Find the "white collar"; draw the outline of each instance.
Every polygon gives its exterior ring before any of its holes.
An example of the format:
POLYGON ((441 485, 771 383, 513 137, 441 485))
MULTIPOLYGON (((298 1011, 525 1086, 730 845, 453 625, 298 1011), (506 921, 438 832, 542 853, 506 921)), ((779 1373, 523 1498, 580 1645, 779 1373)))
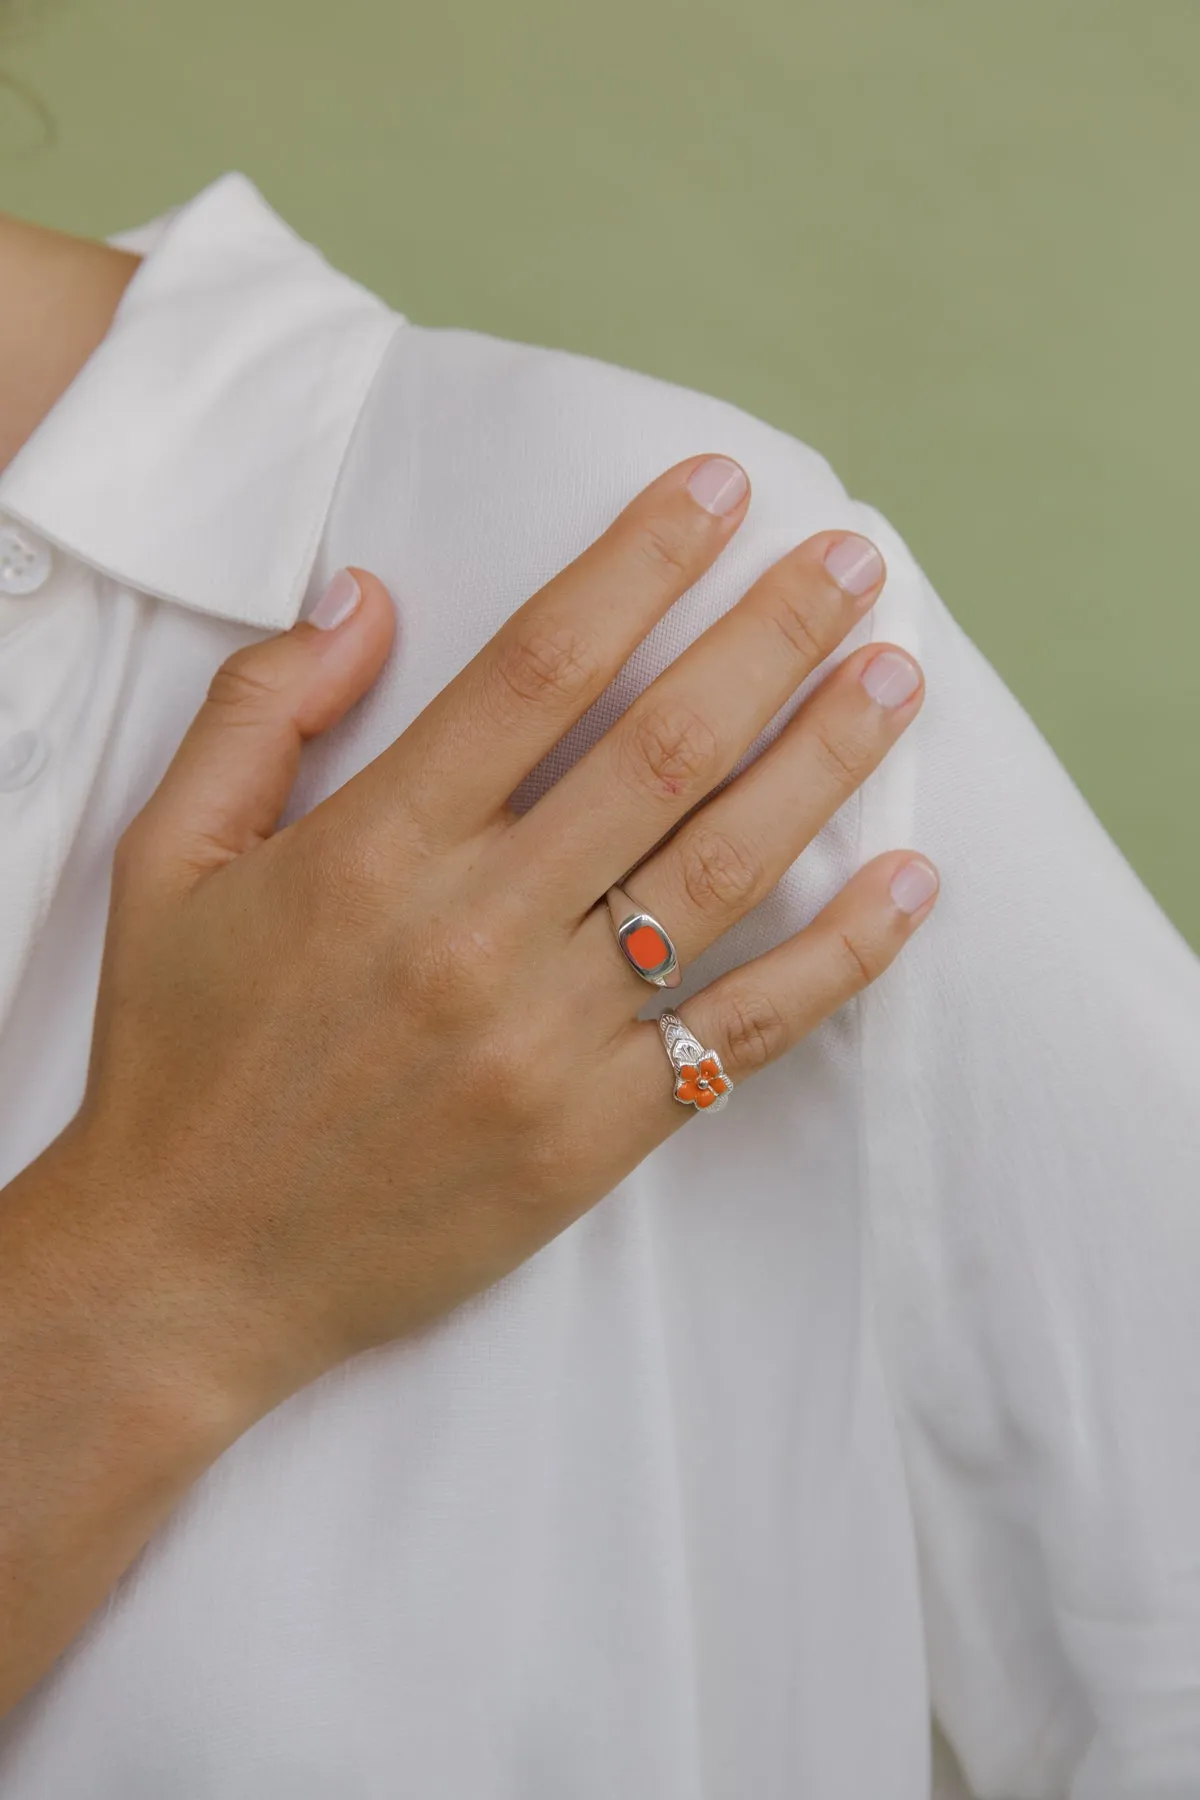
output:
POLYGON ((210 613, 272 630, 288 628, 298 615, 343 458, 369 386, 402 316, 331 266, 280 219, 245 175, 230 172, 174 212, 113 242, 147 252, 101 345, 0 478, 0 510, 124 585, 210 613))

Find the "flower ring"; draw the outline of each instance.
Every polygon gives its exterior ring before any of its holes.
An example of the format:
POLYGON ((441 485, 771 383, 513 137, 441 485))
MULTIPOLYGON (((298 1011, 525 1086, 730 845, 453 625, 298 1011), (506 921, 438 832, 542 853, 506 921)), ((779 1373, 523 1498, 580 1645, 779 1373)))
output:
POLYGON ((659 1016, 658 1023, 664 1045, 674 1070, 673 1097, 682 1104, 689 1104, 710 1115, 725 1107, 734 1083, 724 1071, 719 1053, 712 1049, 706 1049, 675 1012, 668 1011, 659 1016))
POLYGON ((731 1084, 722 1070, 719 1058, 714 1052, 701 1058, 697 1064, 685 1063, 679 1066, 674 1091, 674 1098, 684 1103, 691 1103, 700 1108, 707 1108, 721 1095, 729 1091, 731 1084))

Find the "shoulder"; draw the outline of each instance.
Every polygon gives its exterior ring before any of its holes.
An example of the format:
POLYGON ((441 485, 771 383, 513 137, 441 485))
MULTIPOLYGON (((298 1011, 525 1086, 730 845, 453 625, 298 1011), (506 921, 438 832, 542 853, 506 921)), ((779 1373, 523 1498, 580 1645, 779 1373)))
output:
POLYGON ((427 574, 434 585, 475 586, 457 597, 486 637, 524 599, 585 548, 647 483, 676 461, 706 451, 730 454, 745 466, 753 487, 748 518, 714 567, 676 608, 676 622, 689 638, 739 597, 755 578, 802 539, 820 529, 846 528, 876 536, 889 564, 889 580, 875 620, 879 636, 913 627, 929 596, 904 541, 878 513, 851 495, 819 450, 725 399, 582 354, 516 342, 473 331, 405 324, 394 338, 364 410, 335 505, 335 528, 341 536, 365 535, 367 549, 402 551, 409 575, 427 574))
POLYGON ((709 448, 746 453, 768 482, 772 468, 786 468, 791 480, 832 500, 846 495, 827 460, 811 447, 724 399, 584 354, 507 340, 474 331, 407 326, 397 334, 374 396, 375 408, 398 422, 416 404, 426 430, 435 419, 438 438, 472 440, 481 455, 517 449, 565 475, 588 474, 599 464, 623 469, 635 481, 650 479, 658 465, 709 448))

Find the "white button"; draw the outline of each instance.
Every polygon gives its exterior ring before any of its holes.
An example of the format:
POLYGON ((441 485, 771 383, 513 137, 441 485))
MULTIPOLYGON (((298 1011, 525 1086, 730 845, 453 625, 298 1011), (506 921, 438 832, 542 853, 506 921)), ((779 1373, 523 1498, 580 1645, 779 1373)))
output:
POLYGON ((52 559, 50 548, 31 533, 10 523, 0 523, 0 593, 15 596, 34 594, 44 585, 51 571, 52 559))
POLYGON ((49 748, 44 738, 32 730, 22 730, 0 741, 0 792, 14 791, 26 786, 38 776, 48 759, 49 748))

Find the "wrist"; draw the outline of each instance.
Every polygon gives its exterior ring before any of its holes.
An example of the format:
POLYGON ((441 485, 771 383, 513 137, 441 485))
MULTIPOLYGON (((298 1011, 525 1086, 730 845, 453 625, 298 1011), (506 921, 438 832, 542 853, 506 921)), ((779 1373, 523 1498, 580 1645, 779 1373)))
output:
POLYGON ((223 1370, 206 1314, 215 1310, 181 1273, 155 1256, 154 1233, 139 1228, 142 1212, 111 1204, 114 1184, 82 1135, 68 1131, 0 1193, 0 1302, 5 1358, 33 1388, 53 1391, 58 1411, 71 1411, 70 1395, 79 1395, 79 1424, 99 1436, 115 1430, 146 1477, 171 1481, 177 1471, 204 1469, 267 1409, 252 1402, 250 1384, 233 1380, 223 1370))
POLYGON ((110 1256, 101 1255, 108 1218, 80 1211, 87 1192, 63 1157, 47 1154, 0 1193, 0 1591, 0 1715, 47 1671, 186 1492, 249 1422, 187 1359, 175 1356, 171 1334, 160 1330, 162 1312, 138 1298, 153 1291, 153 1270, 139 1268, 125 1246, 110 1256))

